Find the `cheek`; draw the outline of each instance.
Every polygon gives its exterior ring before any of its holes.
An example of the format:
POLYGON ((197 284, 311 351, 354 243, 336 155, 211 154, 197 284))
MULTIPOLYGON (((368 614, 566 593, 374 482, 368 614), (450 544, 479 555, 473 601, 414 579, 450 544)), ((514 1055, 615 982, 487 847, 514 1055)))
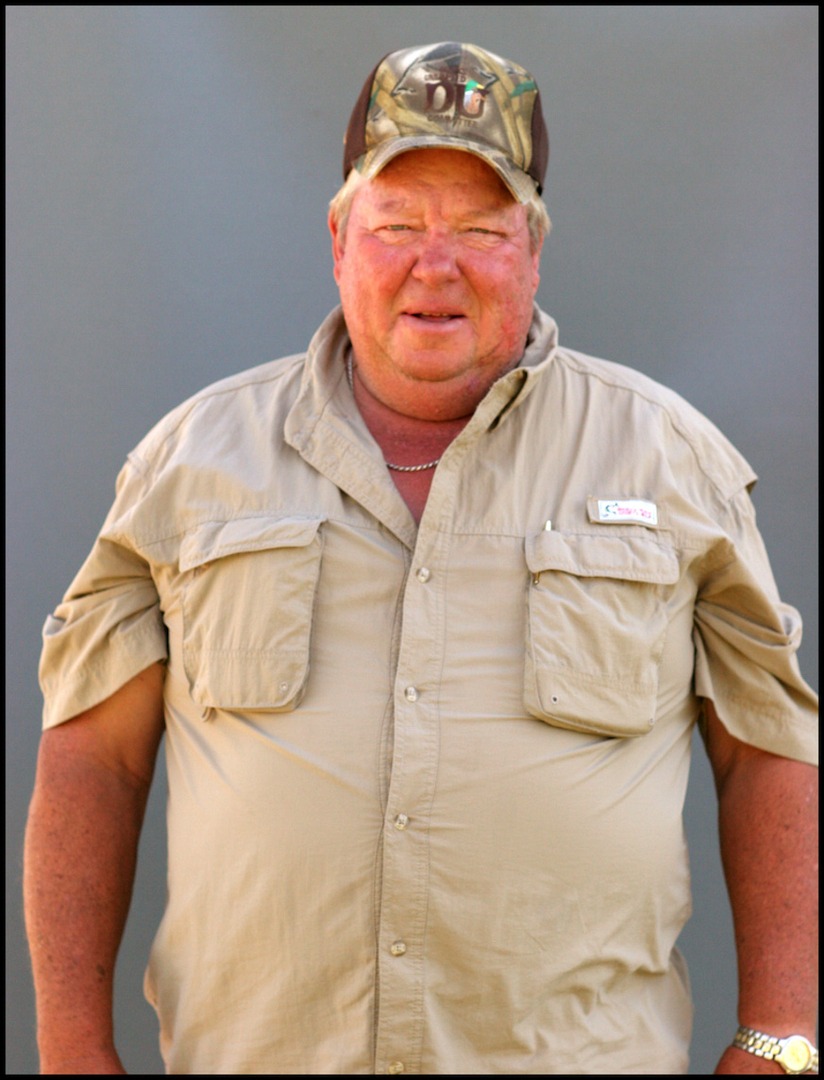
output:
POLYGON ((497 324, 503 337, 514 342, 522 341, 532 320, 533 301, 537 286, 537 279, 533 263, 526 265, 520 262, 508 268, 508 273, 496 277, 487 291, 487 302, 484 306, 489 319, 497 324))
POLYGON ((346 257, 338 264, 337 282, 344 307, 370 314, 373 318, 380 314, 380 306, 386 303, 396 292, 402 279, 396 260, 383 256, 379 253, 370 253, 369 258, 352 259, 348 261, 346 257))

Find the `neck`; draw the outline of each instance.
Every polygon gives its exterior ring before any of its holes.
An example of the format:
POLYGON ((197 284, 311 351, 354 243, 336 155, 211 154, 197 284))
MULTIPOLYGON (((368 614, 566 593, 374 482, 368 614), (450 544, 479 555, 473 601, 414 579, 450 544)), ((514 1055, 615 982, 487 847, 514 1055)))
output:
POLYGON ((405 464, 416 464, 435 460, 440 457, 449 445, 471 419, 471 415, 449 420, 425 419, 406 415, 392 408, 373 395, 359 375, 357 362, 353 366, 352 386, 356 404, 368 428, 382 450, 385 460, 405 464))

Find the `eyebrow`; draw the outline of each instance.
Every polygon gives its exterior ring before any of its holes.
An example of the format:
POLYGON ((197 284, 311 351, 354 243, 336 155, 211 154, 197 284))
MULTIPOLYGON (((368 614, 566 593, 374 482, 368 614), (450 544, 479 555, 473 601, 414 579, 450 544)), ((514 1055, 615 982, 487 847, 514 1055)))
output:
POLYGON ((468 210, 461 215, 470 218, 477 218, 482 217, 508 209, 509 204, 497 205, 475 210, 468 210))
POLYGON ((407 201, 401 198, 388 197, 379 201, 374 204, 374 209, 380 212, 393 212, 402 210, 408 207, 407 201))
MULTIPOLYGON (((402 198, 394 198, 390 197, 375 204, 374 208, 377 212, 386 213, 393 213, 411 209, 409 202, 402 198)), ((460 217, 475 219, 488 216, 507 209, 509 204, 503 205, 493 205, 483 208, 466 210, 461 212, 460 217)))

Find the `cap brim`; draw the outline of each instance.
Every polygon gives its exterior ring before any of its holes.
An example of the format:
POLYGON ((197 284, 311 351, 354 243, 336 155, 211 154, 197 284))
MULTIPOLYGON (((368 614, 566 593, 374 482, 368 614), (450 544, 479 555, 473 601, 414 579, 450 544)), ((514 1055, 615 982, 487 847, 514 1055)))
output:
POLYGON ((504 155, 485 144, 440 134, 399 137, 385 141, 356 161, 354 167, 366 178, 373 178, 394 158, 408 151, 425 148, 444 148, 470 153, 480 158, 493 168, 517 201, 522 204, 528 203, 537 191, 537 186, 531 177, 511 163, 504 155))

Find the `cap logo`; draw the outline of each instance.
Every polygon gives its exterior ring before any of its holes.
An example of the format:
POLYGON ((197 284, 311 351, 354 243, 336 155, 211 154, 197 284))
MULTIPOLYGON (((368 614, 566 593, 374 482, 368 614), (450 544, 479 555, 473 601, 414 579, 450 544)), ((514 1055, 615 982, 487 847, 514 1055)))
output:
POLYGON ((427 74, 425 112, 429 114, 442 116, 454 111, 454 118, 478 119, 483 115, 486 96, 490 87, 484 87, 476 80, 470 77, 462 78, 463 73, 444 69, 440 72, 427 74))

